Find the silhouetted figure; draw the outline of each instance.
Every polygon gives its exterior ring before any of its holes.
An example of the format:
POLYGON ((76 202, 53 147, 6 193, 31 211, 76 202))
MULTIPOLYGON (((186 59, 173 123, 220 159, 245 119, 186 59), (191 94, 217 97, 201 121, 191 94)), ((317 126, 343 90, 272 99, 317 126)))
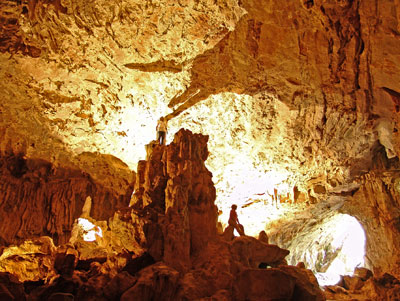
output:
POLYGON ((156 130, 157 128, 157 140, 158 140, 160 145, 165 145, 166 140, 167 126, 167 119, 166 121, 164 117, 161 117, 158 122, 157 125, 156 130))
POLYGON ((228 224, 234 228, 240 235, 241 236, 245 235, 244 231, 244 227, 239 222, 236 210, 237 209, 237 205, 233 204, 231 207, 230 215, 229 219, 228 224))

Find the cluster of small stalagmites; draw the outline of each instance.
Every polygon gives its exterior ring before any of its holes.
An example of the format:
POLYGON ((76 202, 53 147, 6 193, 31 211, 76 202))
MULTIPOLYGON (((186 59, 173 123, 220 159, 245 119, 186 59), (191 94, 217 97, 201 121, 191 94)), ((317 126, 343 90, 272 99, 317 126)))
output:
POLYGON ((334 300, 400 300, 400 280, 388 273, 382 273, 379 275, 374 275, 368 268, 356 268, 353 276, 343 276, 337 285, 329 286, 325 286, 325 294, 327 299, 334 300))
POLYGON ((8 267, 1 276, 0 294, 16 297, 17 293, 31 300, 53 300, 57 298, 84 300, 193 300, 208 298, 219 300, 262 300, 266 299, 293 300, 324 300, 324 296, 312 272, 301 266, 287 266, 285 259, 289 252, 269 243, 265 233, 257 239, 250 236, 228 237, 217 233, 217 209, 214 204, 215 192, 211 174, 203 164, 208 155, 207 144, 208 137, 182 130, 177 133, 173 142, 166 146, 150 144, 147 160, 140 163, 134 196, 130 207, 116 212, 107 224, 95 221, 88 216, 95 228, 102 228, 102 236, 91 242, 81 240, 77 230, 67 245, 55 247, 51 239, 45 237, 29 243, 30 248, 22 247, 4 250, 0 263, 8 267), (47 262, 46 271, 41 267, 40 262, 47 262))

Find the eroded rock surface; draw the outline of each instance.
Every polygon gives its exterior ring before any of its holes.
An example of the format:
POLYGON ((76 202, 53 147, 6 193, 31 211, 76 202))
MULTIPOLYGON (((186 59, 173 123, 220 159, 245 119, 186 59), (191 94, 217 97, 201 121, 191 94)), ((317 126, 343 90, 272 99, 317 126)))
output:
MULTIPOLYGON (((78 218, 87 197, 90 196, 93 200, 90 215, 97 219, 105 219, 111 216, 116 209, 128 206, 134 178, 134 173, 122 165, 118 167, 112 164, 113 160, 108 161, 100 159, 96 160, 97 175, 103 173, 101 179, 95 179, 88 173, 79 169, 65 168, 56 166, 47 161, 36 159, 27 159, 20 155, 11 154, 0 158, 0 167, 1 171, 0 180, 0 215, 3 221, 0 226, 1 231, 0 240, 3 245, 19 242, 25 239, 47 235, 52 237, 57 244, 65 243, 70 237, 74 220, 78 218), (119 177, 117 183, 113 180, 111 185, 110 179, 113 175, 119 177)), ((91 162, 92 167, 95 162, 91 162)))

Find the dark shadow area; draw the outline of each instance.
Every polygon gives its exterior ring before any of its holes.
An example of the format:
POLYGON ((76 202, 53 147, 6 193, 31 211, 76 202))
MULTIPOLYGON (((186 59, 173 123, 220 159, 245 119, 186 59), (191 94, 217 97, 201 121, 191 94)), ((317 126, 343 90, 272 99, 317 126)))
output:
POLYGON ((126 68, 146 72, 170 72, 175 73, 182 72, 183 64, 177 64, 173 61, 160 60, 149 64, 133 63, 129 63, 124 65, 126 68))

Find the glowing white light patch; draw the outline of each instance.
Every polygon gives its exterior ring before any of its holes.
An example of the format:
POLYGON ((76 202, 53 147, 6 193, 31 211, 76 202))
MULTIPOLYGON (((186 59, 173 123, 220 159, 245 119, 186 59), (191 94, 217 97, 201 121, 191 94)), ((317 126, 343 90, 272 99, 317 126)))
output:
POLYGON ((364 230, 356 218, 346 214, 339 214, 323 227, 327 234, 333 238, 330 244, 330 248, 333 249, 340 250, 337 256, 330 264, 325 273, 317 273, 316 277, 320 285, 335 285, 340 279, 340 275, 352 275, 356 267, 363 267, 364 265, 365 245, 366 239, 364 230))
POLYGON ((96 240, 96 235, 102 237, 102 231, 100 227, 95 225, 86 219, 82 218, 78 218, 78 224, 82 229, 84 234, 83 235, 83 239, 86 241, 91 242, 96 240))

